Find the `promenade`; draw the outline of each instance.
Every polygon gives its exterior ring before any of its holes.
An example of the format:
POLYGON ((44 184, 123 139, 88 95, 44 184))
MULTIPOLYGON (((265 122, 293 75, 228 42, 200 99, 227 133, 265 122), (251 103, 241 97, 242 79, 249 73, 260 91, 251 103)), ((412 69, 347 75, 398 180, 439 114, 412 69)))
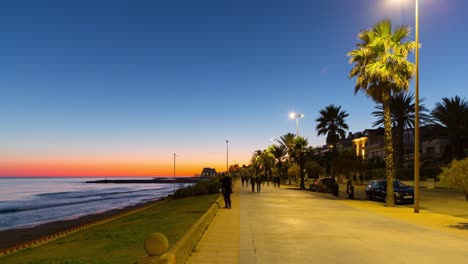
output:
POLYGON ((250 187, 241 187, 241 183, 237 180, 232 197, 232 209, 220 209, 186 263, 192 264, 203 263, 377 263, 437 263, 452 262, 465 263, 468 255, 468 219, 439 214, 423 210, 418 214, 414 214, 411 207, 399 207, 387 208, 383 203, 329 198, 329 195, 302 191, 284 186, 280 189, 265 185, 260 193, 252 193, 250 187))

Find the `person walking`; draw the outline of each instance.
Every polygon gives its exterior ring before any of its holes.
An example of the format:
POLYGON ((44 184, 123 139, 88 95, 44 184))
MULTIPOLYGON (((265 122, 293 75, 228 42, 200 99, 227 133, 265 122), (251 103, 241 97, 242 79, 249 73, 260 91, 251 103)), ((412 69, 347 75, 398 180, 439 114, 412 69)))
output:
POLYGON ((257 184, 256 182, 257 186, 257 192, 260 192, 261 191, 262 177, 259 175, 257 175, 257 184))
POLYGON ((225 205, 224 209, 225 208, 231 209, 231 196, 230 198, 232 191, 232 181, 230 176, 226 174, 225 174, 222 179, 222 192, 224 197, 225 205))
POLYGON ((252 192, 255 192, 255 187, 256 179, 252 174, 250 177, 250 183, 252 187, 252 192))

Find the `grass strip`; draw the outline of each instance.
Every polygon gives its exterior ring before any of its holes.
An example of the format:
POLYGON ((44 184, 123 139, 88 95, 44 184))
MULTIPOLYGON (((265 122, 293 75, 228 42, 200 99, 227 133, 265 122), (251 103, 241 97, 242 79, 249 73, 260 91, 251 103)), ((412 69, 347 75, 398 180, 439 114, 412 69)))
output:
POLYGON ((0 258, 1 263, 100 263, 134 263, 140 257, 146 255, 143 246, 144 239, 151 233, 160 232, 167 236, 171 246, 181 238, 185 233, 203 214, 220 195, 195 196, 178 200, 165 200, 145 210, 131 214, 110 222, 87 229, 38 247, 24 250, 17 253, 0 258))

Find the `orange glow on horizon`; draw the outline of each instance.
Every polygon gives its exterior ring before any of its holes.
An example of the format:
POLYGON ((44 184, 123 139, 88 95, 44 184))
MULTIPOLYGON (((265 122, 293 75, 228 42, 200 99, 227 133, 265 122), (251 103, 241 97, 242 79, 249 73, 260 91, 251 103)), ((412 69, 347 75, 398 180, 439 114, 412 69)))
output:
MULTIPOLYGON (((57 177, 76 177, 80 176, 89 177, 143 177, 170 176, 174 175, 174 164, 163 164, 128 162, 92 162, 48 161, 35 162, 29 161, 0 161, 0 177, 29 177, 34 176, 57 177)), ((214 168, 218 171, 225 170, 226 165, 220 164, 206 165, 193 163, 187 164, 176 164, 176 176, 192 176, 201 172, 204 166, 214 168)))

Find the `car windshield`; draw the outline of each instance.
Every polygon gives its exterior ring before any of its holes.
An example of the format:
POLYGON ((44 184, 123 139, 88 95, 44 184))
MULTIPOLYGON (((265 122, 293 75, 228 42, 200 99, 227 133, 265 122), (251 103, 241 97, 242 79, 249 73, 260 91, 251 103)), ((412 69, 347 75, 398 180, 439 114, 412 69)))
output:
POLYGON ((400 181, 394 181, 394 188, 403 188, 408 187, 408 186, 400 181))
MULTIPOLYGON (((405 188, 409 186, 407 184, 406 186, 403 182, 399 181, 394 181, 394 188, 405 188)), ((386 188, 387 184, 384 180, 383 182, 380 183, 381 186, 386 188)))

